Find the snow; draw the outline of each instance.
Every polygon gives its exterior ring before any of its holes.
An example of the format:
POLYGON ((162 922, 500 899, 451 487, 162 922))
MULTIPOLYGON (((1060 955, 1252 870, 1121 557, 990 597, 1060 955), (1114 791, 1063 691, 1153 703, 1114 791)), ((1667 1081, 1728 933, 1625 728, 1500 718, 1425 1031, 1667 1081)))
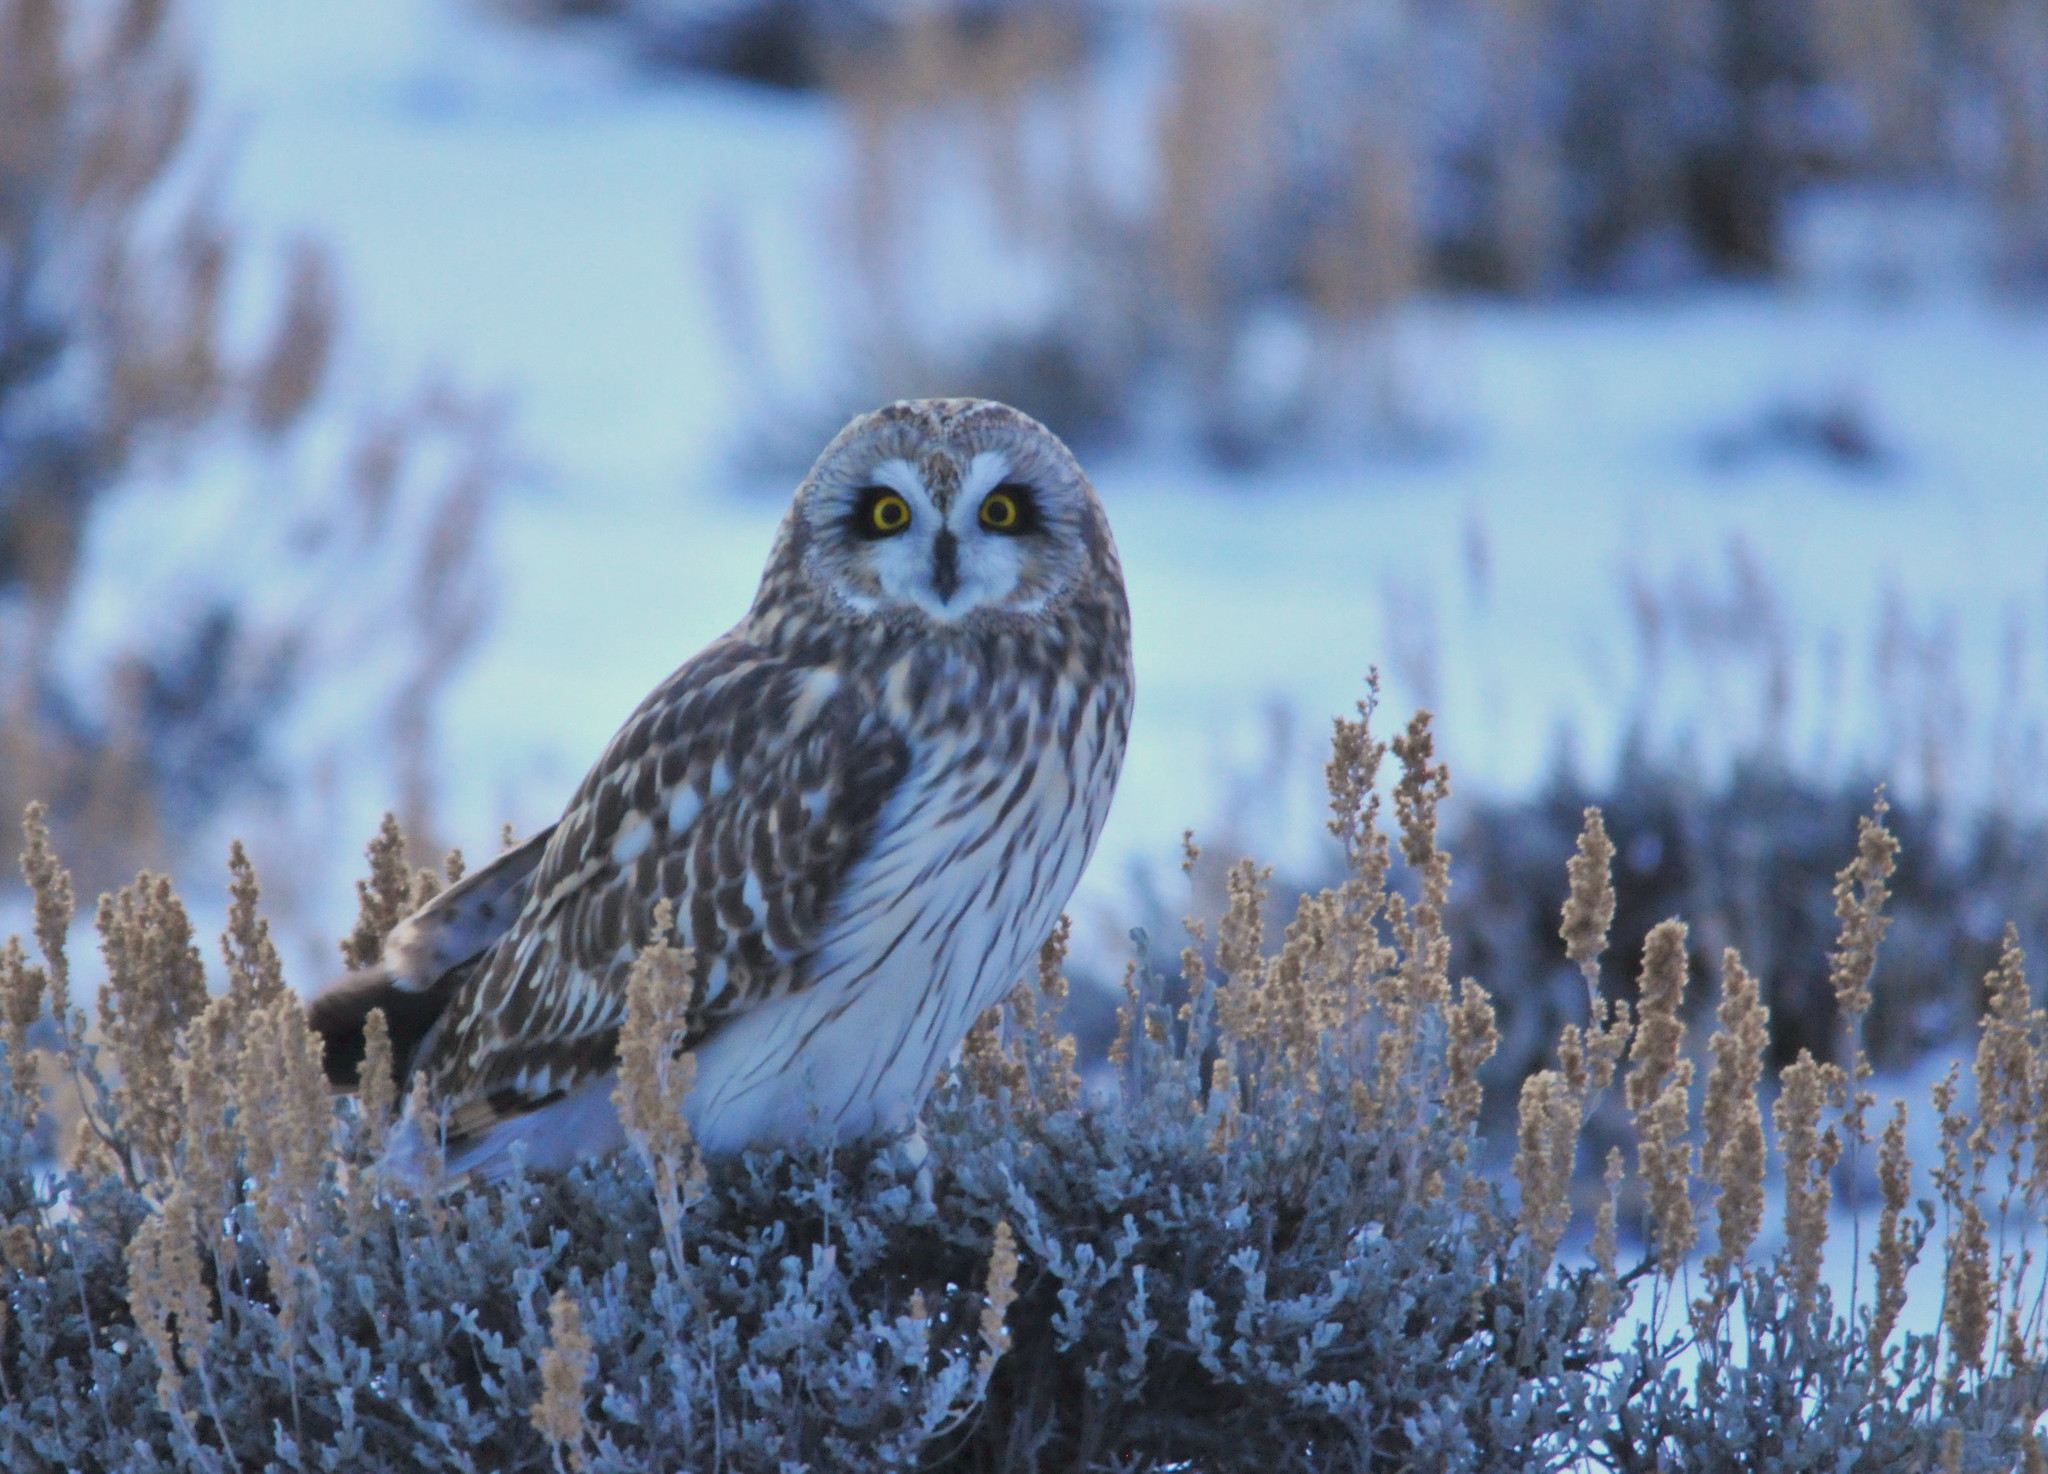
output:
MULTIPOLYGON (((1314 844, 1313 753, 1327 714, 1348 709, 1372 665, 1387 672, 1390 716, 1429 701, 1463 790, 1514 790, 1541 780, 1566 742, 1586 772, 1602 772, 1634 718, 1711 765, 1770 736, 1795 760, 2012 802, 2039 802, 2038 735, 2048 622, 2048 314, 1990 296, 1953 265, 1970 233, 1938 202, 1916 212, 1852 199, 1816 202, 1803 229, 1805 274, 1784 289, 1701 288, 1658 297, 1551 303, 1425 300, 1398 323, 1404 388, 1434 435, 1409 453, 1304 456, 1251 474, 1219 471, 1166 444, 1133 449, 1090 465, 1116 526, 1134 609, 1139 696, 1126 779, 1083 899, 1095 915, 1114 915, 1134 856, 1164 865, 1182 828, 1215 821, 1222 779, 1258 766, 1275 707, 1295 713, 1293 778, 1254 836, 1284 860, 1314 844), (1770 437, 1773 414, 1854 406, 1886 459, 1861 472, 1770 437), (1754 569, 1776 606, 1763 635, 1723 634, 1740 569, 1754 569), (1915 738, 1899 713, 1933 693, 1961 713, 1937 752, 1915 738), (1665 601, 1672 641, 1660 666, 1646 654, 1631 587, 1665 601), (1772 659, 1790 672, 1782 717, 1768 706, 1772 659)), ((635 73, 596 36, 540 39, 452 0, 214 0, 201 26, 211 138, 232 141, 227 207, 261 256, 294 232, 313 231, 337 249, 348 296, 341 406, 388 400, 433 367, 512 399, 519 465, 494 527, 498 613, 446 710, 443 831, 487 853, 501 824, 542 825, 644 691, 742 612, 787 492, 733 469, 763 386, 730 349, 706 255, 735 241, 760 286, 769 377, 801 399, 831 374, 833 233, 844 219, 847 130, 823 100, 635 73)), ((320 868, 300 882, 300 935, 333 934, 351 911, 354 854, 393 795, 376 759, 377 725, 330 695, 292 751, 337 753, 320 868)))

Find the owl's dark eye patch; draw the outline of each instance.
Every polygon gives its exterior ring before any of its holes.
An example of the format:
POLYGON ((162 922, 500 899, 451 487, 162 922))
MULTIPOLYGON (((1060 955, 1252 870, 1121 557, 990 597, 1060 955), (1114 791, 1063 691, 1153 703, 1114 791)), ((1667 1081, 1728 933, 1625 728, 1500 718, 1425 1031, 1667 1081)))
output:
POLYGON ((849 524, 854 535, 869 540, 877 540, 897 535, 907 529, 912 519, 912 509, 906 499, 896 491, 886 486, 870 485, 858 488, 856 504, 849 524))
POLYGON ((1040 531, 1043 525, 1035 494, 1029 486, 1020 482, 1003 482, 986 495, 978 513, 980 525, 987 530, 1010 536, 1024 535, 1040 531))

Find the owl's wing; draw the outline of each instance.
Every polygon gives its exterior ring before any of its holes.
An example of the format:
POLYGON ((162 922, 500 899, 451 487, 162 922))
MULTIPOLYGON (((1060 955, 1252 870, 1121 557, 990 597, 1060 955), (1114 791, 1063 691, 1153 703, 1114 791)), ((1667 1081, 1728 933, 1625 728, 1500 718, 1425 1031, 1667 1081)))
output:
POLYGON ((696 1038, 758 1003, 805 986, 808 959, 844 878, 871 844, 878 817, 911 766, 905 739, 829 665, 799 664, 728 636, 688 663, 651 695, 611 743, 555 829, 520 917, 460 989, 421 1052, 454 1142, 472 1140, 499 1122, 546 1104, 612 1069, 631 963, 652 934, 656 902, 672 899, 681 942, 695 950, 696 1038))
POLYGON ((396 1079, 401 1084, 409 1077, 413 1053, 477 962, 511 927, 525 905, 554 826, 493 859, 401 921, 384 940, 379 962, 334 982, 308 1004, 308 1023, 323 1039, 324 1068, 332 1085, 353 1089, 365 1050, 364 1030, 369 1012, 380 1008, 386 1016, 396 1079))

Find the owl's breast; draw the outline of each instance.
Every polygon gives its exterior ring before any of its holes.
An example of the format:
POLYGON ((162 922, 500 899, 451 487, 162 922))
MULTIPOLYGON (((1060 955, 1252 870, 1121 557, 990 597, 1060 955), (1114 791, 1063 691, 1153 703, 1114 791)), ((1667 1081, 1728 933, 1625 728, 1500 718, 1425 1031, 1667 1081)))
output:
POLYGON ((846 877, 799 989, 752 1009, 701 1043, 690 1113, 700 1140, 714 1150, 823 1133, 838 1138, 909 1127, 940 1068, 954 1055, 974 1019, 1013 988, 1069 899, 1101 832, 1122 760, 1129 707, 1127 686, 1061 682, 1050 688, 1020 682, 1004 698, 974 701, 961 718, 917 723, 910 733, 911 769, 878 818, 871 846, 846 877))

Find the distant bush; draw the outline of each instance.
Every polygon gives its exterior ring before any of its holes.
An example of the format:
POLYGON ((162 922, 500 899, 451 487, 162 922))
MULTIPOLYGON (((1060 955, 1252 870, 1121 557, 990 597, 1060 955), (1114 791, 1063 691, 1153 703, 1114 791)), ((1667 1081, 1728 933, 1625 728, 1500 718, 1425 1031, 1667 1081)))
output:
MULTIPOLYGON (((1191 927, 1185 1003, 1169 1008, 1142 962, 1127 977, 1111 1099, 1086 1097, 1060 1026, 1062 929, 1031 980, 977 1025, 922 1121, 929 1157, 886 1143, 699 1160, 673 1107, 691 1071, 672 1051, 681 983, 658 947, 636 969, 622 1100, 634 1150, 563 1174, 410 1192, 378 1170, 391 1089, 337 1108, 257 912, 254 873, 234 854, 224 990, 209 998, 185 914, 165 881, 146 876, 98 909, 110 977, 94 1032, 69 999, 70 886, 32 810, 24 866, 36 896, 36 964, 17 941, 0 955, 0 1250, 7 1315, 0 1351, 0 1455, 10 1469, 880 1469, 1521 1470, 2039 1468, 2034 1426, 2048 1397, 2043 1267, 2022 1250, 2048 1199, 2048 1018, 2033 1008, 2013 944, 1990 979, 1972 1119, 1951 1082, 1936 1093, 1943 1157, 1916 1208, 1901 1103, 1879 1134, 1860 1051, 1842 1068, 1802 1055, 1780 1073, 1769 1152, 1761 1091, 1769 1024, 1754 979, 1729 950, 1702 1094, 1684 1046, 1685 927, 1666 921, 1645 942, 1639 1008, 1599 1008, 1522 1087, 1512 1194, 1473 1164, 1480 1070, 1497 1042, 1486 992, 1448 976, 1449 863, 1436 838, 1446 781, 1425 716, 1382 745, 1365 710, 1339 726, 1327 774, 1345 877, 1301 902, 1276 951, 1266 949, 1261 871, 1233 867, 1212 970, 1191 927), (1838 1307, 1819 1280, 1834 1173, 1844 1154, 1876 1153, 1882 1201, 1865 1293, 1838 1307), (1586 1114, 1614 1091, 1634 1126, 1634 1165, 1612 1150, 1583 1268, 1562 1259, 1586 1114), (60 1169, 38 1169, 32 1130, 55 1084, 79 1090, 84 1115, 60 1169), (1934 1330, 1901 1330, 1906 1274, 1939 1232, 1945 1292, 1934 1330), (1785 1247, 1757 1256, 1770 1159, 1783 1182, 1785 1247), (1391 747, 1396 836, 1380 832, 1379 767, 1391 747), (26 1048, 46 1001, 64 1041, 54 1054, 26 1048), (1642 1262, 1623 1269, 1624 1216, 1641 1219, 1642 1262), (1388 891, 1396 844, 1416 893, 1388 891), (1714 1253, 1694 1259, 1701 1218, 1715 1228, 1714 1253)), ((1840 929, 1829 978, 1851 1039, 1866 1013, 1897 841, 1871 818, 1834 890, 1840 929)), ((1587 812, 1559 928, 1568 956, 1594 992, 1616 904, 1605 824, 1587 812)))
POLYGON ((233 275, 233 237, 195 169, 190 131, 199 84, 173 4, 84 5, 58 0, 0 1, 0 365, 0 722, 0 798, 11 811, 38 794, 53 800, 67 829, 128 868, 145 852, 159 819, 190 827, 256 773, 261 734, 274 718, 293 664, 290 640, 251 626, 244 609, 209 600, 159 612, 153 630, 136 635, 107 691, 84 691, 59 673, 59 634, 77 596, 89 532, 110 494, 153 466, 174 462, 208 437, 239 429, 273 444, 297 429, 325 376, 335 327, 332 270, 325 253, 303 241, 295 251, 271 343, 242 364, 224 341, 222 314, 233 275))
MULTIPOLYGON (((1071 439, 1106 438, 1157 418, 1164 388, 1179 430, 1225 463, 1259 460, 1319 439, 1404 443, 1436 433, 1407 376, 1390 309, 1431 285, 1541 296, 1578 288, 1652 289, 1704 277, 1770 277, 1788 266, 1793 197, 1815 183, 1932 190, 1980 203, 1995 226, 1994 275, 2016 284, 2048 281, 2048 118, 2036 81, 2048 67, 2048 21, 2030 0, 1671 0, 1651 5, 1602 0, 1156 5, 1106 0, 493 0, 529 18, 597 20, 643 61, 825 89, 840 103, 851 139, 845 199, 812 227, 819 240, 845 244, 846 403, 967 388, 1015 403, 1071 439)), ((1839 415, 1765 428, 1865 464, 1870 450, 1839 415)), ((742 376, 766 357, 756 331, 732 346, 742 376)), ((745 293, 744 277, 713 284, 721 302, 745 293)), ((770 428, 790 417, 779 402, 761 411, 770 428)))
POLYGON ((319 243, 300 238, 287 249, 268 335, 247 350, 231 341, 225 320, 237 279, 237 241, 193 125, 202 88, 186 8, 171 0, 0 0, 0 807, 10 812, 40 795, 83 870, 97 884, 176 858, 176 843, 243 798, 275 796, 274 739, 310 675, 369 664, 349 620, 370 615, 385 671, 369 700, 388 707, 408 823, 428 826, 428 738, 440 690, 478 631, 481 524, 499 471, 497 410, 431 383, 402 405, 371 411, 354 434, 310 449, 342 324, 336 267, 319 243), (230 535, 182 584, 161 572, 162 594, 88 660, 73 649, 77 610, 95 602, 91 547, 121 493, 147 488, 205 519, 223 490, 223 464, 254 473, 230 535), (203 457, 215 475, 184 475, 203 457))

